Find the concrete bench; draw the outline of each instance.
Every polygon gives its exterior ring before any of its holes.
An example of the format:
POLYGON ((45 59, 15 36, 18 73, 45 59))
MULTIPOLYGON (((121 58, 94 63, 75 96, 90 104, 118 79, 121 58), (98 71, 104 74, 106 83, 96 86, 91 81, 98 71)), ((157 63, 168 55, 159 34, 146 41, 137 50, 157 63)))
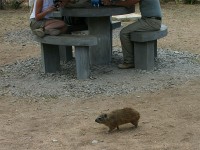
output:
MULTIPOLYGON (((63 62, 67 62, 73 59, 72 48, 71 46, 66 46, 68 47, 61 45, 60 46, 60 57, 63 62)), ((88 28, 86 24, 79 24, 81 25, 69 26, 68 25, 68 30, 67 34, 71 34, 76 31, 84 31, 88 30, 88 28)), ((121 22, 119 21, 112 21, 112 30, 116 29, 117 28, 121 27, 121 22)))
POLYGON ((140 32, 135 32, 131 33, 131 41, 135 42, 134 43, 134 58, 135 68, 145 70, 152 70, 154 67, 154 61, 156 56, 157 58, 157 39, 159 39, 165 37, 167 34, 168 33, 167 26, 163 25, 162 25, 160 29, 161 30, 156 31, 140 32))
POLYGON ((73 35, 63 34, 65 35, 55 36, 46 36, 42 38, 35 36, 36 41, 40 42, 41 43, 41 47, 42 61, 43 71, 46 73, 54 73, 60 69, 60 60, 59 45, 68 46, 74 46, 75 48, 75 56, 76 64, 77 78, 80 79, 87 79, 89 76, 90 71, 89 52, 89 47, 92 46, 97 45, 97 39, 95 36, 87 35, 73 35))

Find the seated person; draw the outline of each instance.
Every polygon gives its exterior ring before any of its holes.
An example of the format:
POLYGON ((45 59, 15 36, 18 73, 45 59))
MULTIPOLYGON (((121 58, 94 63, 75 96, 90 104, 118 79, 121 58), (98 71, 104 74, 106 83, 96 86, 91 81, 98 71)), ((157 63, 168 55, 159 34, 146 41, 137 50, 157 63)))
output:
POLYGON ((62 7, 69 3, 69 0, 62 0, 55 4, 54 5, 53 0, 35 0, 34 4, 30 17, 30 27, 34 34, 40 37, 44 37, 46 35, 44 34, 53 35, 58 35, 62 33, 66 33, 67 29, 67 26, 65 22, 64 21, 52 18, 52 12, 57 10, 57 8, 62 7))
POLYGON ((120 32, 120 39, 122 47, 123 57, 124 57, 124 61, 123 63, 118 65, 118 68, 123 69, 135 68, 134 61, 134 53, 133 48, 134 46, 132 41, 131 43, 130 35, 132 32, 137 31, 153 31, 160 30, 161 25, 162 21, 162 14, 161 10, 160 1, 158 0, 126 0, 122 1, 110 0, 102 0, 104 5, 124 6, 125 7, 132 7, 136 4, 139 3, 139 6, 141 14, 142 17, 135 22, 134 22, 123 28, 120 32))

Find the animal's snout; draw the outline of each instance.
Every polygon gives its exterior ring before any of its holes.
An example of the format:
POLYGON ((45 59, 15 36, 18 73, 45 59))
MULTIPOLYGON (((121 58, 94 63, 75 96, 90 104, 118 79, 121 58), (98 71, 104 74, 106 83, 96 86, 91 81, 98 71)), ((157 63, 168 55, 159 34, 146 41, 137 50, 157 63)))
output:
POLYGON ((100 123, 101 122, 101 118, 99 117, 95 119, 95 122, 100 123))

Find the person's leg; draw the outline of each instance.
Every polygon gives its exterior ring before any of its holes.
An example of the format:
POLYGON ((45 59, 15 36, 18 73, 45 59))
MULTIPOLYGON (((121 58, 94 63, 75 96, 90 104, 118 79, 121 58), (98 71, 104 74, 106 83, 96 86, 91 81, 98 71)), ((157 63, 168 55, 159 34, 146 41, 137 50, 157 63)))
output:
POLYGON ((45 34, 43 30, 45 22, 45 20, 36 21, 35 19, 31 19, 30 27, 33 33, 38 36, 41 37, 43 37, 45 34))
POLYGON ((52 35, 57 35, 61 33, 65 33, 67 30, 67 26, 64 21, 60 20, 52 19, 48 20, 45 22, 44 30, 45 28, 45 33, 52 35))
POLYGON ((32 19, 30 25, 31 29, 33 32, 35 34, 40 37, 46 36, 44 35, 46 34, 55 35, 59 35, 61 33, 66 33, 67 27, 67 25, 63 22, 65 21, 54 19, 43 19, 39 21, 37 21, 34 19, 32 19))
POLYGON ((139 20, 133 23, 122 29, 120 33, 120 37, 122 49, 124 60, 125 66, 122 64, 121 64, 117 67, 121 68, 125 68, 123 69, 129 68, 133 68, 134 66, 134 49, 133 51, 134 46, 132 41, 130 39, 130 33, 136 31, 146 31, 159 30, 160 28, 161 21, 158 21, 150 19, 139 19, 139 20), (129 65, 126 65, 127 64, 129 65))

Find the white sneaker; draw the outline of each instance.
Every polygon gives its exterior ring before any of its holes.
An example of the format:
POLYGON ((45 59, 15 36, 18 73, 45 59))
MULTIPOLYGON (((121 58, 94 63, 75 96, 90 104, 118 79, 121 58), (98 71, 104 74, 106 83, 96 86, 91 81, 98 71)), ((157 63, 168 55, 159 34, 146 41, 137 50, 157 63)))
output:
POLYGON ((42 28, 37 29, 33 30, 33 33, 39 37, 44 37, 45 35, 45 34, 42 28))
POLYGON ((45 34, 50 34, 48 35, 56 36, 60 34, 62 32, 60 30, 56 29, 46 29, 45 32, 45 34))

